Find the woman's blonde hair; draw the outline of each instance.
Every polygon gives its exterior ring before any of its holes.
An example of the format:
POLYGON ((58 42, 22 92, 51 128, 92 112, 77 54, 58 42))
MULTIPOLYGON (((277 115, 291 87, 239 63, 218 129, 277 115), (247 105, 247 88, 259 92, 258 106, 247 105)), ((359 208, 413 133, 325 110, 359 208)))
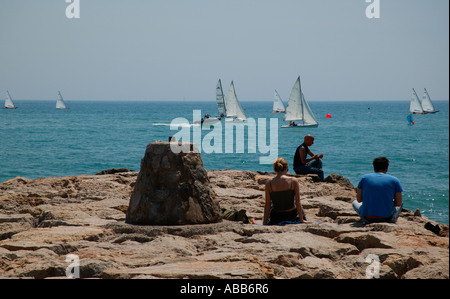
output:
POLYGON ((288 167, 288 162, 283 158, 277 158, 274 163, 273 166, 274 171, 277 172, 281 172, 287 169, 288 167))

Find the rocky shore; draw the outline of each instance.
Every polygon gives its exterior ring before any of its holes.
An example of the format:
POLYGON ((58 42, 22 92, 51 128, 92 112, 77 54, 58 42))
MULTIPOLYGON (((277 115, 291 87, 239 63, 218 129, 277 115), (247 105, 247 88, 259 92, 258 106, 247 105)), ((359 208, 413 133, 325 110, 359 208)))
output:
POLYGON ((316 176, 295 176, 301 187, 301 201, 310 224, 278 226, 262 226, 265 182, 274 174, 245 171, 221 170, 207 172, 214 196, 221 208, 245 210, 248 216, 256 220, 256 224, 247 224, 237 221, 223 220, 217 223, 189 225, 138 225, 125 223, 126 214, 138 172, 120 169, 105 171, 96 175, 44 178, 33 180, 19 177, 0 184, 0 278, 65 278, 73 255, 79 258, 79 273, 81 278, 216 278, 220 279, 235 278, 269 279, 273 278, 352 279, 365 279, 369 268, 379 261, 379 277, 391 279, 449 279, 449 246, 448 225, 439 224, 408 210, 403 210, 397 224, 384 223, 364 225, 359 221, 350 203, 355 197, 355 189, 348 180, 338 175, 330 175, 324 183, 318 182, 316 176))

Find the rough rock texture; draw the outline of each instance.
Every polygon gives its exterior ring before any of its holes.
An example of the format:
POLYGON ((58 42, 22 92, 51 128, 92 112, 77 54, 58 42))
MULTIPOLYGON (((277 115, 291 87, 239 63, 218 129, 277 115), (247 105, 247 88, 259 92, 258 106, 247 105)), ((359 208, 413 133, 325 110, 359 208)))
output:
POLYGON ((438 224, 424 217, 417 216, 404 209, 397 224, 383 223, 362 226, 350 204, 356 193, 343 177, 332 175, 332 182, 318 183, 316 176, 296 176, 301 186, 301 200, 308 219, 316 223, 284 226, 262 226, 264 184, 273 174, 244 171, 222 170, 207 172, 215 197, 223 208, 246 209, 248 216, 256 218, 256 224, 246 224, 224 220, 218 223, 191 225, 163 226, 126 224, 125 219, 129 201, 138 173, 132 171, 112 172, 102 175, 86 175, 29 180, 24 178, 15 178, 0 185, 0 278, 42 278, 65 277, 67 267, 71 264, 65 260, 68 254, 75 254, 80 258, 80 278, 330 278, 348 278, 365 279, 370 262, 367 258, 371 255, 378 256, 380 265, 379 276, 387 279, 449 278, 449 250, 448 225, 439 224, 439 236, 424 227, 426 223, 438 224))
POLYGON ((214 194, 211 189, 211 185, 202 161, 200 154, 193 143, 172 143, 158 141, 148 145, 144 157, 141 162, 141 167, 129 204, 126 216, 126 222, 136 224, 167 225, 196 224, 212 223, 221 221, 220 209, 214 198, 214 194), (175 154, 170 147, 174 144, 187 147, 186 151, 175 154))

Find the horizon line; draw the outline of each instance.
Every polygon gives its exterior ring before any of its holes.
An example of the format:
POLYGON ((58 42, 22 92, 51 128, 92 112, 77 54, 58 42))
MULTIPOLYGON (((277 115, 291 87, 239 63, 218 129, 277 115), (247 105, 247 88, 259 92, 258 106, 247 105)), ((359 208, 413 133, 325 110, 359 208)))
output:
MULTIPOLYGON (((197 100, 175 99, 68 99, 67 96, 64 100, 67 102, 87 102, 91 101, 106 102, 184 102, 188 103, 191 102, 208 102, 215 103, 215 100, 197 100)), ((308 100, 308 102, 400 102, 410 102, 410 99, 366 99, 362 100, 344 99, 339 99, 337 100, 308 100)), ((58 99, 20 99, 14 98, 13 101, 55 101, 58 99)), ((247 102, 273 102, 273 99, 261 100, 263 99, 255 99, 251 100, 239 100, 240 103, 247 102)), ((433 102, 446 102, 450 101, 449 99, 433 99, 433 102)), ((286 103, 289 101, 288 100, 282 101, 286 103)))

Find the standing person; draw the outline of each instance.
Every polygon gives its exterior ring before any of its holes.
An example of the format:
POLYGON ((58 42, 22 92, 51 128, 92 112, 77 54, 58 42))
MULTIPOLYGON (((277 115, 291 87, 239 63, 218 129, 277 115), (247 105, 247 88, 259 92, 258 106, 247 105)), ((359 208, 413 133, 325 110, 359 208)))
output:
POLYGON ((321 182, 324 182, 324 173, 322 167, 322 162, 323 154, 316 155, 311 151, 309 147, 314 144, 314 137, 311 135, 306 135, 304 138, 304 142, 297 148, 294 157, 294 170, 296 174, 318 174, 321 182), (312 157, 308 159, 308 155, 312 157))
POLYGON ((274 162, 273 167, 276 173, 275 177, 267 182, 265 188, 265 203, 263 224, 274 225, 278 224, 284 221, 293 222, 306 222, 306 221, 300 201, 300 189, 298 181, 294 178, 286 176, 288 169, 288 162, 283 158, 279 158, 274 162))
POLYGON ((363 175, 357 187, 357 199, 353 203, 353 207, 358 214, 365 223, 384 222, 396 223, 397 220, 402 209, 402 194, 403 190, 399 180, 395 177, 387 174, 389 164, 389 160, 385 157, 378 157, 373 160, 374 173, 363 175))

